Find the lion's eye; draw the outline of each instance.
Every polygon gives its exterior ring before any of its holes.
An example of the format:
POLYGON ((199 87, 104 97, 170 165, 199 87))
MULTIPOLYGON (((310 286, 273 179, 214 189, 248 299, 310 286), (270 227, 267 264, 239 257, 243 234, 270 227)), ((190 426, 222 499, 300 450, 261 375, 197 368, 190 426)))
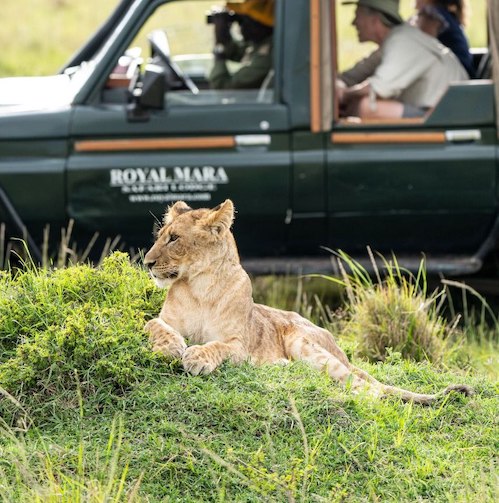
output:
POLYGON ((176 241, 179 237, 179 236, 175 234, 171 234, 169 238, 168 244, 169 243, 171 243, 176 241))

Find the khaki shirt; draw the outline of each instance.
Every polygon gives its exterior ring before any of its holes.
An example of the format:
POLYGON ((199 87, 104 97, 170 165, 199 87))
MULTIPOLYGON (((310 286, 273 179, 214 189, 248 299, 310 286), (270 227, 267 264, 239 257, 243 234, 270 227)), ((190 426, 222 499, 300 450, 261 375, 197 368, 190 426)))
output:
POLYGON ((272 59, 272 39, 271 37, 258 44, 240 44, 233 42, 227 45, 226 50, 227 59, 241 62, 241 66, 235 74, 230 74, 225 60, 216 60, 209 76, 209 80, 211 88, 216 89, 258 89, 271 69, 273 64, 272 59))
POLYGON ((345 73, 345 83, 350 86, 363 81, 367 79, 378 97, 388 99, 395 99, 414 106, 429 108, 434 106, 445 92, 451 82, 467 80, 468 74, 451 50, 439 43, 437 39, 408 24, 404 23, 393 28, 388 36, 377 51, 345 73))

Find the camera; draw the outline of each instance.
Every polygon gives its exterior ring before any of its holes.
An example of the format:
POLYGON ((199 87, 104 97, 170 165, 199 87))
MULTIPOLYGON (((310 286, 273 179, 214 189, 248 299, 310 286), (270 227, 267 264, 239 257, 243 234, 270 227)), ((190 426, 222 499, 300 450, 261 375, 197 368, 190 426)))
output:
POLYGON ((210 11, 207 14, 206 20, 207 24, 213 24, 216 17, 217 18, 224 18, 224 20, 228 25, 237 20, 237 15, 234 11, 224 8, 215 8, 210 11))

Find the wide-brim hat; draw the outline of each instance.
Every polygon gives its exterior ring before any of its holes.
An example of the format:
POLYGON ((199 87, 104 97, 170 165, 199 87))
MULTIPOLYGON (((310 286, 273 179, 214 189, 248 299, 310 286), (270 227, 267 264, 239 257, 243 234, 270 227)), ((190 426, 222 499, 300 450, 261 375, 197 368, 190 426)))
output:
POLYGON ((354 4, 371 8, 380 12, 388 16, 388 18, 393 20, 399 23, 403 23, 403 20, 399 13, 399 0, 345 0, 341 2, 343 5, 354 4))
POLYGON ((275 0, 246 0, 243 2, 226 2, 227 9, 234 11, 236 14, 245 15, 262 24, 269 27, 274 27, 274 8, 275 0))

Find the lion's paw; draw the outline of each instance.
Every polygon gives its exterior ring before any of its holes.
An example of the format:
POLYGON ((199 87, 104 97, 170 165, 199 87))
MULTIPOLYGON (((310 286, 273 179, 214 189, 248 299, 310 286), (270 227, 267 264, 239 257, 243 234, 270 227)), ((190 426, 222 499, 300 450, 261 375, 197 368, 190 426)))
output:
POLYGON ((166 323, 165 323, 159 318, 153 318, 147 322, 144 326, 144 331, 149 333, 151 341, 155 337, 160 335, 168 331, 166 327, 166 323))
POLYGON ((152 345, 153 351, 160 352, 166 356, 179 359, 181 358, 187 346, 184 339, 180 335, 169 332, 162 320, 156 318, 147 322, 143 329, 149 333, 149 339, 152 345))
POLYGON ((217 366, 215 361, 211 358, 208 350, 202 346, 198 345, 194 345, 187 348, 184 352, 182 358, 184 369, 192 375, 207 374, 211 373, 217 366))

